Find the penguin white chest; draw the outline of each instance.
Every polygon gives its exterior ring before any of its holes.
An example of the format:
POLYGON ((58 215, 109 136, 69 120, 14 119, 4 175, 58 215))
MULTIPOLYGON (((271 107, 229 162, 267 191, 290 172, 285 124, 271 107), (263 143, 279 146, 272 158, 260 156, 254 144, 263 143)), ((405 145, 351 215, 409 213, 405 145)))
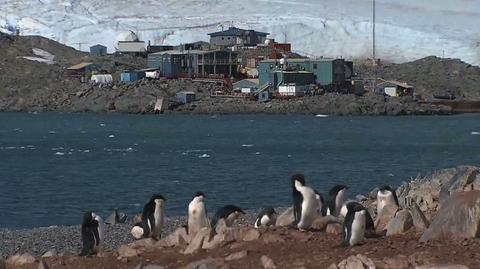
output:
POLYGON ((300 222, 298 224, 298 228, 303 229, 309 229, 317 216, 318 208, 319 204, 316 198, 316 196, 313 190, 309 188, 305 187, 299 189, 303 197, 301 216, 300 222))
POLYGON ((380 191, 377 194, 377 214, 380 214, 383 210, 383 208, 387 205, 397 205, 393 196, 390 192, 386 192, 380 191))
POLYGON ((155 207, 154 214, 155 223, 154 227, 152 227, 154 234, 154 236, 159 236, 161 232, 163 225, 164 218, 163 201, 157 201, 156 199, 155 203, 155 207))
POLYGON ((349 241, 350 245, 355 245, 363 241, 364 240, 366 221, 366 214, 365 210, 361 210, 361 211, 356 212, 352 223, 350 240, 349 241))
POLYGON ((208 225, 208 220, 206 214, 205 206, 203 202, 191 202, 189 206, 189 223, 193 225, 197 225, 199 227, 197 228, 207 227, 208 225))

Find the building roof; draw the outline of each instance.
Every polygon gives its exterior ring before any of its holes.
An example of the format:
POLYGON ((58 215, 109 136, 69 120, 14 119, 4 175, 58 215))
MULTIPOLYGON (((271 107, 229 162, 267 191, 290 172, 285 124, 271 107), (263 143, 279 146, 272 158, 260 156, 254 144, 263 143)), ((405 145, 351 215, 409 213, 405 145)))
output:
POLYGON ((239 88, 251 86, 252 87, 256 86, 257 88, 259 85, 259 79, 245 79, 238 81, 234 83, 233 84, 233 88, 239 88))
POLYGON ((228 30, 211 33, 207 34, 211 36, 211 37, 220 36, 240 36, 249 34, 250 32, 254 32, 256 35, 265 36, 269 35, 269 33, 254 31, 256 30, 247 30, 234 27, 229 27, 229 29, 228 30))
MULTIPOLYGON (((290 62, 305 62, 309 61, 316 62, 326 62, 333 61, 336 59, 332 58, 322 58, 318 59, 304 58, 287 58, 286 60, 287 64, 290 62)), ((278 59, 267 59, 265 60, 260 61, 262 62, 271 63, 275 63, 281 61, 278 59)))
POLYGON ((106 46, 99 44, 97 44, 92 46, 89 48, 94 48, 99 47, 106 48, 106 46))
POLYGON ((394 80, 386 80, 382 82, 377 85, 379 86, 383 84, 391 84, 404 88, 408 89, 413 88, 415 87, 412 86, 407 84, 407 83, 394 80))
POLYGON ((150 55, 167 55, 165 54, 172 55, 177 55, 196 54, 206 54, 215 52, 226 51, 224 50, 216 49, 218 50, 170 50, 153 53, 150 55))
POLYGON ((68 67, 67 70, 79 70, 91 65, 93 65, 93 63, 88 62, 84 62, 82 63, 81 63, 68 67))

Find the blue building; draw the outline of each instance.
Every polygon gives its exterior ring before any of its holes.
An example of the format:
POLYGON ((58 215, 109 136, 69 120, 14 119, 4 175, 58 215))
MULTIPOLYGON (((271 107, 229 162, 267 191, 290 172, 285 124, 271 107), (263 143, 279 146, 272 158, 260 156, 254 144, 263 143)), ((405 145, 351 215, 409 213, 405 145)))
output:
POLYGON ((282 66, 279 60, 272 59, 261 61, 258 66, 260 86, 262 86, 274 80, 272 77, 275 72, 280 70, 293 71, 298 71, 311 72, 314 77, 314 83, 323 87, 323 88, 335 90, 344 87, 348 87, 351 83, 351 79, 353 76, 353 62, 347 61, 343 59, 335 59, 325 58, 317 59, 300 58, 296 59, 286 59, 282 66))
POLYGON ((178 103, 183 104, 187 104, 195 101, 196 96, 194 92, 183 91, 181 92, 176 93, 176 99, 178 103))
POLYGON ((147 64, 149 68, 158 68, 163 76, 171 78, 190 76, 203 77, 210 75, 222 75, 226 77, 236 76, 238 72, 238 67, 237 54, 229 50, 172 50, 149 54, 147 60, 147 64))
POLYGON ((90 54, 94 56, 105 56, 107 53, 107 47, 99 44, 95 45, 90 47, 90 54))
POLYGON ((125 83, 131 83, 142 79, 145 78, 145 72, 140 70, 126 70, 121 73, 121 81, 125 83))

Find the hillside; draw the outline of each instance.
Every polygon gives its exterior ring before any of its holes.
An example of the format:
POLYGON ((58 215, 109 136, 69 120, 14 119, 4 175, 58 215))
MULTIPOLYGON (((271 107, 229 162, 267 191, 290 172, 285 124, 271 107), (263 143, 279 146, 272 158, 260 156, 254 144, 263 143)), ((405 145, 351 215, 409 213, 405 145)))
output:
MULTIPOLYGON (((222 27, 235 26, 269 32, 272 37, 282 42, 291 42, 294 50, 306 55, 353 58, 362 57, 372 57, 372 0, 366 0, 294 0, 290 1, 270 0, 251 0, 239 1, 217 0, 188 0, 182 1, 170 0, 158 1, 148 0, 130 1, 109 0, 100 2, 91 0, 80 1, 70 0, 24 0, 20 2, 16 0, 0 0, 3 12, 0 12, 0 30, 7 31, 7 28, 19 27, 21 35, 41 35, 84 50, 89 46, 99 43, 105 44, 113 52, 117 33, 130 30, 135 31, 144 40, 159 44, 176 44, 201 40, 208 41, 207 33, 218 31, 222 27)), ((428 0, 424 1, 408 0, 400 1, 376 0, 377 56, 383 60, 398 62, 410 61, 432 55, 441 57, 458 58, 472 64, 480 64, 479 46, 480 32, 476 31, 480 12, 480 2, 468 0, 449 1, 445 0, 428 0)))

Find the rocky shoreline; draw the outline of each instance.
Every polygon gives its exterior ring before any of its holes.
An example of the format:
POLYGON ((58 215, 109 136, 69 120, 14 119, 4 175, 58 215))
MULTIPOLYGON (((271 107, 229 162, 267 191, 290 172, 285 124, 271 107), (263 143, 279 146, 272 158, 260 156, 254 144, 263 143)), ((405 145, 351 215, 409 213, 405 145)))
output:
MULTIPOLYGON (((340 247, 342 227, 342 219, 318 216, 310 230, 302 232, 288 227, 289 214, 279 215, 276 227, 257 229, 251 227, 257 212, 249 212, 238 221, 235 227, 218 226, 215 230, 204 228, 191 239, 186 233, 184 218, 172 218, 167 221, 164 237, 160 240, 145 239, 134 241, 129 234, 130 224, 113 225, 108 227, 105 249, 94 257, 76 257, 80 248, 79 227, 56 227, 27 230, 0 230, 2 256, 17 254, 6 259, 6 268, 56 268, 184 268, 188 269, 203 268, 219 269, 234 268, 298 268, 360 269, 371 268, 478 268, 480 257, 477 250, 480 245, 478 237, 480 226, 480 168, 473 166, 459 166, 459 167, 440 170, 404 183, 396 190, 400 207, 386 206, 378 216, 375 210, 375 188, 368 196, 357 195, 355 199, 365 206, 375 220, 375 235, 368 236, 362 245, 350 247, 340 247)), ((283 208, 277 212, 288 211, 283 208)), ((3 263, 0 259, 0 269, 3 263)))

